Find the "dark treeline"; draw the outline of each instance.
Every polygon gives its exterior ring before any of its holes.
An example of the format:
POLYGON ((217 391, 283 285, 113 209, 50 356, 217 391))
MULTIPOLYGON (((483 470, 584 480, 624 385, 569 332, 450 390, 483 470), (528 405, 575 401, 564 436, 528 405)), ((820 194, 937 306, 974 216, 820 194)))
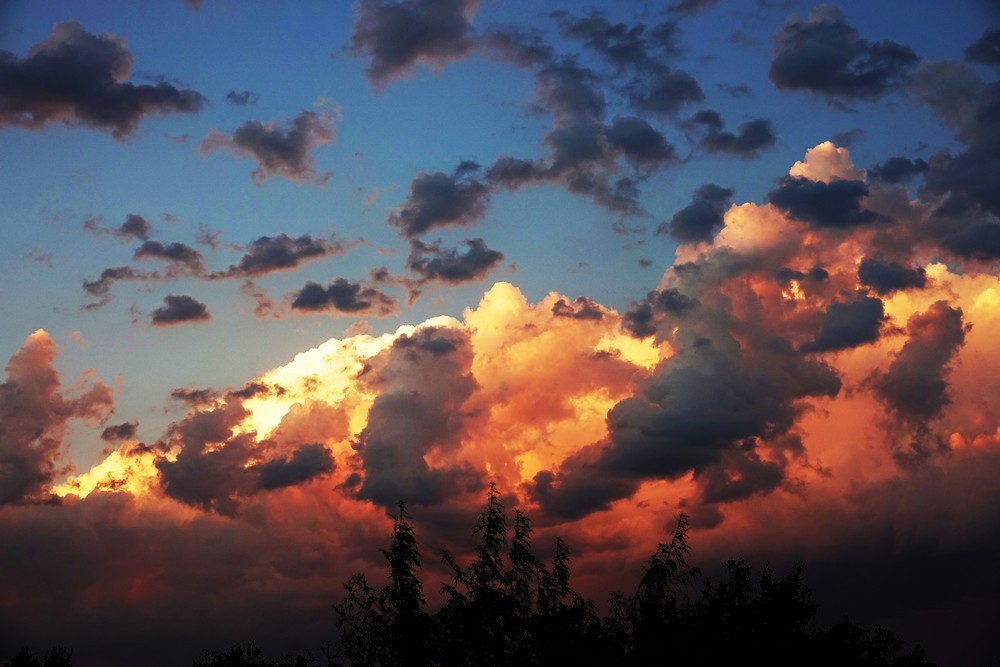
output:
MULTIPOLYGON (((773 666, 791 665, 877 667, 931 667, 920 645, 908 650, 903 640, 886 629, 865 629, 845 617, 829 626, 815 623, 818 606, 803 580, 801 562, 779 577, 769 566, 757 570, 740 558, 726 562, 720 580, 702 579, 697 568, 688 565, 688 518, 678 515, 671 536, 652 553, 634 594, 613 593, 606 617, 597 615, 594 604, 574 591, 570 584, 570 553, 566 544, 557 538, 552 564, 543 563, 531 552, 531 521, 521 510, 515 511, 512 529, 493 485, 473 531, 479 540, 473 561, 462 567, 447 550, 441 555, 454 577, 441 588, 446 600, 438 611, 430 614, 418 573, 421 567, 417 538, 407 518, 405 503, 400 503, 388 549, 384 549, 389 581, 381 588, 372 587, 362 572, 347 581, 345 598, 334 607, 340 639, 323 653, 326 665, 401 667, 431 665, 652 665, 707 666, 761 662, 773 666)), ((321 663, 312 653, 270 661, 253 642, 194 659, 192 667, 309 667, 321 663)), ((4 667, 71 667, 71 653, 60 647, 39 655, 22 649, 4 667)))
POLYGON ((571 586, 569 547, 557 538, 554 560, 548 566, 531 553, 531 522, 521 510, 515 511, 512 532, 494 487, 474 529, 479 541, 473 561, 463 567, 446 551, 441 555, 453 574, 452 582, 443 586, 446 601, 437 613, 429 614, 418 572, 421 562, 416 538, 401 502, 389 548, 383 551, 389 571, 388 583, 378 590, 369 585, 364 574, 355 574, 347 584, 347 597, 335 608, 340 635, 334 664, 395 666, 438 665, 696 665, 747 664, 882 667, 931 666, 919 645, 908 652, 903 639, 884 629, 867 630, 845 617, 828 627, 814 623, 818 606, 802 579, 803 565, 796 562, 788 573, 778 577, 770 567, 756 570, 741 558, 726 562, 721 580, 700 579, 699 570, 688 565, 688 517, 679 515, 669 540, 657 546, 633 595, 613 594, 606 617, 598 617, 594 604, 576 593, 571 586))

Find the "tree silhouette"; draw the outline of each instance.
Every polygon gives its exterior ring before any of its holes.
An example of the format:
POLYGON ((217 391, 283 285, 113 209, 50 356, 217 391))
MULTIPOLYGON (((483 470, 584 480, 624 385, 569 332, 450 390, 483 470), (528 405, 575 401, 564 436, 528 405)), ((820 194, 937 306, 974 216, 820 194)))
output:
POLYGON ((570 550, 558 537, 551 568, 542 563, 531 551, 531 523, 524 511, 514 511, 513 535, 508 539, 507 517, 495 485, 490 484, 485 507, 472 530, 478 541, 473 560, 464 567, 446 550, 441 557, 452 572, 452 580, 441 587, 447 599, 437 613, 429 616, 417 573, 420 568, 416 537, 401 502, 389 549, 383 551, 389 567, 389 585, 377 591, 359 573, 347 581, 347 597, 335 607, 341 632, 336 656, 351 665, 452 665, 650 664, 713 665, 762 661, 772 666, 797 665, 881 667, 931 667, 919 645, 907 653, 905 641, 885 629, 867 630, 845 618, 828 628, 813 624, 818 606, 804 583, 802 562, 780 577, 768 566, 757 571, 742 558, 726 561, 718 583, 705 578, 697 595, 695 589, 700 570, 689 565, 688 518, 683 513, 676 517, 669 539, 659 545, 648 561, 634 594, 615 593, 610 599, 608 616, 599 620, 593 603, 574 592, 570 585, 570 550))

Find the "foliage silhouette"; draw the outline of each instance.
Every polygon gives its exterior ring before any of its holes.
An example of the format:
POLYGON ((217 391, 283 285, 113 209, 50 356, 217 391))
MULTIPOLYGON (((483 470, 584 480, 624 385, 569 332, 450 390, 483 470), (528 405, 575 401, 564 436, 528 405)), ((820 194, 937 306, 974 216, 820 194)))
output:
POLYGON ((72 667, 72 650, 68 650, 61 646, 55 646, 46 650, 41 660, 38 654, 25 648, 20 649, 10 660, 4 663, 4 667, 72 667))
POLYGON ((417 572, 420 566, 417 542, 402 502, 395 520, 390 548, 383 551, 389 567, 389 583, 379 591, 369 586, 364 574, 356 574, 347 582, 345 599, 334 608, 341 633, 334 657, 350 665, 548 665, 552 664, 681 665, 715 665, 763 661, 770 665, 857 665, 861 667, 930 667, 919 645, 907 652, 904 640, 884 629, 868 630, 844 618, 829 627, 814 624, 818 607, 803 579, 803 563, 795 563, 787 574, 778 577, 769 566, 756 570, 742 558, 726 562, 719 582, 705 578, 697 592, 699 570, 689 565, 688 517, 678 515, 669 539, 659 545, 647 563, 634 594, 613 593, 606 618, 598 618, 593 605, 570 587, 570 549, 557 538, 555 556, 549 568, 531 552, 531 522, 521 509, 514 512, 513 535, 508 535, 508 519, 495 486, 491 484, 485 507, 472 531, 479 539, 473 560, 464 567, 446 550, 441 555, 453 578, 441 587, 446 601, 435 614, 429 615, 417 572))
POLYGON ((261 649, 252 641, 247 644, 246 648, 235 644, 227 651, 213 651, 210 657, 207 652, 203 661, 194 660, 191 667, 308 667, 317 661, 311 653, 294 657, 284 657, 279 661, 272 661, 261 658, 261 649))

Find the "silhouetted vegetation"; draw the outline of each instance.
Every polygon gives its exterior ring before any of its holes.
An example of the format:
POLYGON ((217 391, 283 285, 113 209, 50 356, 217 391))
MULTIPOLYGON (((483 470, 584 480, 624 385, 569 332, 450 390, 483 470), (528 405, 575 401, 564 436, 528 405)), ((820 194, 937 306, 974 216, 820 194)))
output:
POLYGON ((347 595, 335 608, 340 633, 335 658, 349 665, 378 665, 382 666, 437 665, 661 664, 694 665, 738 664, 761 660, 770 665, 855 665, 865 667, 913 667, 930 665, 919 645, 908 652, 902 639, 885 629, 867 630, 845 618, 828 627, 814 623, 818 606, 803 581, 803 564, 795 563, 787 574, 778 577, 770 567, 756 570, 742 558, 728 561, 718 583, 706 578, 699 583, 700 571, 688 565, 688 517, 679 515, 669 540, 657 546, 633 595, 616 593, 610 598, 608 615, 600 619, 593 605, 570 588, 570 549, 559 539, 551 566, 542 562, 531 552, 531 522, 521 510, 514 513, 513 534, 508 536, 508 520, 493 486, 473 531, 479 540, 473 561, 464 567, 446 550, 441 557, 453 574, 452 581, 443 585, 445 604, 434 614, 429 613, 419 576, 420 557, 415 534, 407 519, 405 505, 400 503, 389 549, 383 551, 389 571, 388 584, 378 590, 369 585, 364 574, 355 574, 346 585, 347 595))
MULTIPOLYGON (((668 540, 656 547, 633 594, 613 593, 606 617, 599 617, 593 605, 570 587, 570 550, 559 538, 551 564, 542 563, 531 551, 531 521, 520 509, 514 513, 512 535, 496 489, 491 485, 485 507, 472 531, 479 538, 473 561, 463 566, 446 550, 440 555, 453 577, 441 587, 446 601, 436 613, 429 613, 419 574, 421 565, 417 539, 402 501, 395 519, 389 548, 382 551, 388 568, 388 582, 379 589, 371 586, 362 572, 347 581, 345 598, 334 606, 339 637, 333 650, 324 651, 326 665, 398 667, 433 665, 445 667, 475 665, 660 665, 707 666, 761 662, 772 666, 933 667, 919 645, 909 651, 904 640, 886 629, 866 630, 845 617, 827 627, 814 622, 818 607, 803 579, 803 563, 794 563, 788 573, 778 577, 769 566, 756 570, 742 558, 726 562, 720 580, 701 579, 699 570, 689 565, 688 518, 679 514, 668 540)), ((267 661, 253 642, 214 652, 192 662, 192 667, 309 667, 320 663, 312 653, 267 661)), ((57 646, 40 657, 24 648, 3 667, 71 667, 72 652, 57 646)))

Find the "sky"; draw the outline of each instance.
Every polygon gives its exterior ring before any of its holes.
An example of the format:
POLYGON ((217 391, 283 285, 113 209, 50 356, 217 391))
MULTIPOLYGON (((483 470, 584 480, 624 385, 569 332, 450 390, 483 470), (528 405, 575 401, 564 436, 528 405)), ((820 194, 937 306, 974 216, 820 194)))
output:
POLYGON ((6 361, 0 405, 0 658, 21 647, 70 646, 79 665, 173 664, 251 638, 270 650, 315 650, 335 634, 332 609, 354 571, 378 577, 396 503, 405 499, 420 541, 428 593, 448 578, 434 554, 472 549, 471 527, 494 481, 507 508, 528 511, 540 555, 551 557, 557 535, 572 548, 575 587, 602 606, 613 591, 630 589, 680 511, 691 516, 692 560, 707 570, 736 555, 780 571, 801 559, 826 621, 844 614, 920 642, 939 664, 982 664, 999 656, 1000 363, 1000 4, 993 0, 813 4, 794 0, 543 3, 521 0, 26 2, 0 2, 1 355, 6 361))

